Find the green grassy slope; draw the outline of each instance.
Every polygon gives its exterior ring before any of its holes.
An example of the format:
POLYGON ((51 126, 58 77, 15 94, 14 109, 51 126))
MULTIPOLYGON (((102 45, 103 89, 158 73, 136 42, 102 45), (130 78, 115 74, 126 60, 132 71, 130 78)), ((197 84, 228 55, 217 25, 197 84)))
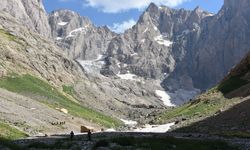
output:
POLYGON ((13 140, 23 138, 28 136, 24 133, 15 128, 10 126, 10 125, 3 123, 0 122, 0 139, 13 140))
POLYGON ((249 119, 250 113, 249 109, 250 105, 250 98, 246 98, 246 100, 240 103, 235 105, 229 109, 225 111, 218 113, 217 114, 199 121, 191 124, 185 127, 176 130, 179 132, 189 132, 214 134, 223 136, 227 136, 231 137, 231 136, 235 137, 248 138, 250 137, 250 117, 249 119))
POLYGON ((222 109, 223 110, 228 108, 236 103, 240 102, 239 98, 230 99, 226 99, 223 95, 222 93, 218 92, 217 88, 215 88, 203 94, 198 97, 193 101, 176 108, 173 108, 172 110, 164 112, 164 113, 160 115, 156 121, 158 123, 163 123, 171 121, 186 120, 190 120, 190 122, 211 116, 222 109))
MULTIPOLYGON (((67 97, 49 84, 33 76, 26 74, 28 75, 21 75, 23 76, 15 75, 11 75, 7 77, 3 78, 0 79, 0 87, 16 93, 17 93, 30 97, 39 101, 53 108, 64 108, 68 110, 71 115, 80 117, 98 124, 102 125, 106 127, 115 127, 121 125, 121 122, 117 119, 105 115, 99 112, 95 111, 76 103, 67 97)), ((67 93, 70 90, 66 90, 67 93)))
POLYGON ((0 149, 6 149, 15 150, 19 150, 23 149, 23 148, 11 142, 14 140, 19 139, 21 139, 27 137, 28 135, 19 130, 15 128, 10 126, 10 125, 0 122, 0 149))

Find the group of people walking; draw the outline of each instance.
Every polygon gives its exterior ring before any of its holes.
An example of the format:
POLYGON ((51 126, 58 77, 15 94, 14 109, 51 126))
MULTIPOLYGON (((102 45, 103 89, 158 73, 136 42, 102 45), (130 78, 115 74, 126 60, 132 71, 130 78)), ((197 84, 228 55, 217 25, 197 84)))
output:
MULTIPOLYGON (((92 134, 90 130, 88 130, 87 135, 88 141, 91 141, 91 134, 92 134)), ((70 139, 72 140, 73 139, 75 135, 73 131, 71 131, 70 134, 70 139)))

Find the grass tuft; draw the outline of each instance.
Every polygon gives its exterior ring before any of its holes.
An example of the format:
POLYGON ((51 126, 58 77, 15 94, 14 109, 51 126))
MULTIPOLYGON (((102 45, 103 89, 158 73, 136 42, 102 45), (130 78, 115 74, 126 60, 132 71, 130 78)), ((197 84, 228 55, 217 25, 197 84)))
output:
POLYGON ((74 97, 74 93, 75 93, 73 86, 68 86, 64 85, 62 86, 63 88, 63 92, 72 96, 73 97, 74 97))

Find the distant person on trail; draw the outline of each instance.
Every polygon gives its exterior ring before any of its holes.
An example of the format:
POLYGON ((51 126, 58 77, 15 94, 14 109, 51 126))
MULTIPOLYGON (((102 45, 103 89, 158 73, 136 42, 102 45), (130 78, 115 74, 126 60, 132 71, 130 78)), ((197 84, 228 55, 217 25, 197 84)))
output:
POLYGON ((92 131, 88 130, 88 135, 87 133, 88 137, 88 141, 91 141, 91 132, 92 131))
POLYGON ((74 132, 72 130, 70 133, 70 139, 72 140, 74 137, 74 132))

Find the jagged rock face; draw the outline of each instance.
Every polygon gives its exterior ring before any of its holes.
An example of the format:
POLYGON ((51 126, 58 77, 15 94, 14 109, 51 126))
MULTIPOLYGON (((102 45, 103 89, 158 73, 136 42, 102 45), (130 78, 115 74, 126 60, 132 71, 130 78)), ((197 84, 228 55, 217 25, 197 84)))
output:
MULTIPOLYGON (((177 38, 174 42, 172 50, 176 55, 175 59, 176 65, 173 72, 162 82, 162 86, 169 90, 176 90, 180 88, 185 88, 189 89, 193 87, 204 90, 214 85, 223 78, 232 67, 239 62, 242 58, 249 50, 249 42, 250 32, 248 31, 250 18, 247 16, 250 12, 249 6, 249 1, 244 1, 226 0, 225 4, 218 14, 214 15, 214 16, 208 13, 205 13, 198 8, 197 8, 191 13, 187 22, 181 27, 188 29, 181 32, 185 34, 184 36, 177 32, 173 33, 173 36, 177 38)), ((176 27, 174 31, 179 31, 176 27)))
MULTIPOLYGON (((105 28, 97 28, 92 25, 90 21, 72 12, 62 11, 53 12, 50 16, 50 23, 52 27, 52 34, 57 40, 58 45, 65 48, 69 54, 76 58, 98 61, 101 59, 96 59, 100 55, 106 55, 102 59, 103 63, 97 67, 104 76, 115 76, 123 74, 133 74, 145 78, 154 79, 162 81, 162 86, 166 89, 173 92, 179 89, 192 90, 195 88, 204 90, 212 86, 222 79, 226 75, 230 68, 236 64, 249 50, 249 41, 250 33, 248 29, 250 20, 248 16, 250 12, 248 0, 237 1, 235 0, 225 0, 225 3, 219 13, 215 15, 204 11, 198 7, 192 11, 188 11, 183 9, 177 10, 166 7, 161 7, 151 4, 141 16, 138 22, 133 28, 128 30, 123 34, 116 35, 105 28), (88 28, 84 27, 89 24, 88 28)), ((89 67, 89 62, 84 62, 83 66, 87 64, 89 67)))
POLYGON ((158 7, 152 3, 140 18, 137 24, 120 36, 113 39, 110 44, 107 53, 110 57, 106 59, 108 63, 101 72, 106 75, 114 75, 120 73, 125 73, 129 71, 139 76, 157 79, 164 79, 162 86, 169 90, 186 89, 191 89, 196 88, 204 90, 212 86, 222 79, 226 75, 230 68, 237 64, 248 51, 250 36, 248 28, 250 19, 248 15, 250 12, 249 5, 249 1, 245 0, 246 1, 225 0, 225 4, 218 14, 214 15, 204 11, 198 7, 192 11, 187 11, 182 9, 176 10, 165 7, 158 7))
POLYGON ((191 69, 190 67, 189 73, 193 80, 196 87, 203 89, 213 86, 217 82, 221 80, 233 66, 237 64, 245 55, 249 51, 250 43, 249 44, 250 37, 249 26, 250 22, 250 18, 248 14, 250 13, 250 2, 248 1, 225 0, 225 4, 218 14, 209 19, 203 21, 202 30, 201 35, 198 41, 194 46, 193 51, 195 51, 195 55, 193 55, 193 64, 191 69))
POLYGON ((0 11, 2 11, 11 15, 16 18, 16 20, 22 23, 22 25, 23 25, 32 30, 37 32, 41 35, 45 37, 51 37, 51 31, 50 27, 48 23, 47 16, 45 11, 41 0, 2 0, 1 3, 0 7, 0 11))
MULTIPOLYGON (((107 60, 108 62, 102 72, 104 75, 110 74, 112 75, 129 71, 135 74, 146 78, 163 79, 169 76, 175 69, 179 62, 183 61, 186 55, 187 51, 199 38, 201 30, 201 25, 202 19, 212 15, 200 9, 201 8, 197 8, 193 11, 187 11, 183 9, 176 10, 165 7, 158 7, 152 3, 141 17, 138 22, 133 28, 128 30, 123 34, 113 39, 110 44, 107 52, 107 56, 111 56, 107 60)), ((186 81, 187 86, 192 90, 192 81, 190 79, 191 85, 186 81)))
POLYGON ((61 47, 65 49, 70 56, 76 59, 89 60, 98 58, 99 55, 103 55, 106 51, 107 48, 110 41, 114 35, 107 27, 96 27, 92 24, 90 20, 84 17, 82 17, 78 14, 72 11, 68 10, 60 10, 52 12, 49 16, 49 22, 51 26, 53 38, 55 39, 57 44, 61 47))

